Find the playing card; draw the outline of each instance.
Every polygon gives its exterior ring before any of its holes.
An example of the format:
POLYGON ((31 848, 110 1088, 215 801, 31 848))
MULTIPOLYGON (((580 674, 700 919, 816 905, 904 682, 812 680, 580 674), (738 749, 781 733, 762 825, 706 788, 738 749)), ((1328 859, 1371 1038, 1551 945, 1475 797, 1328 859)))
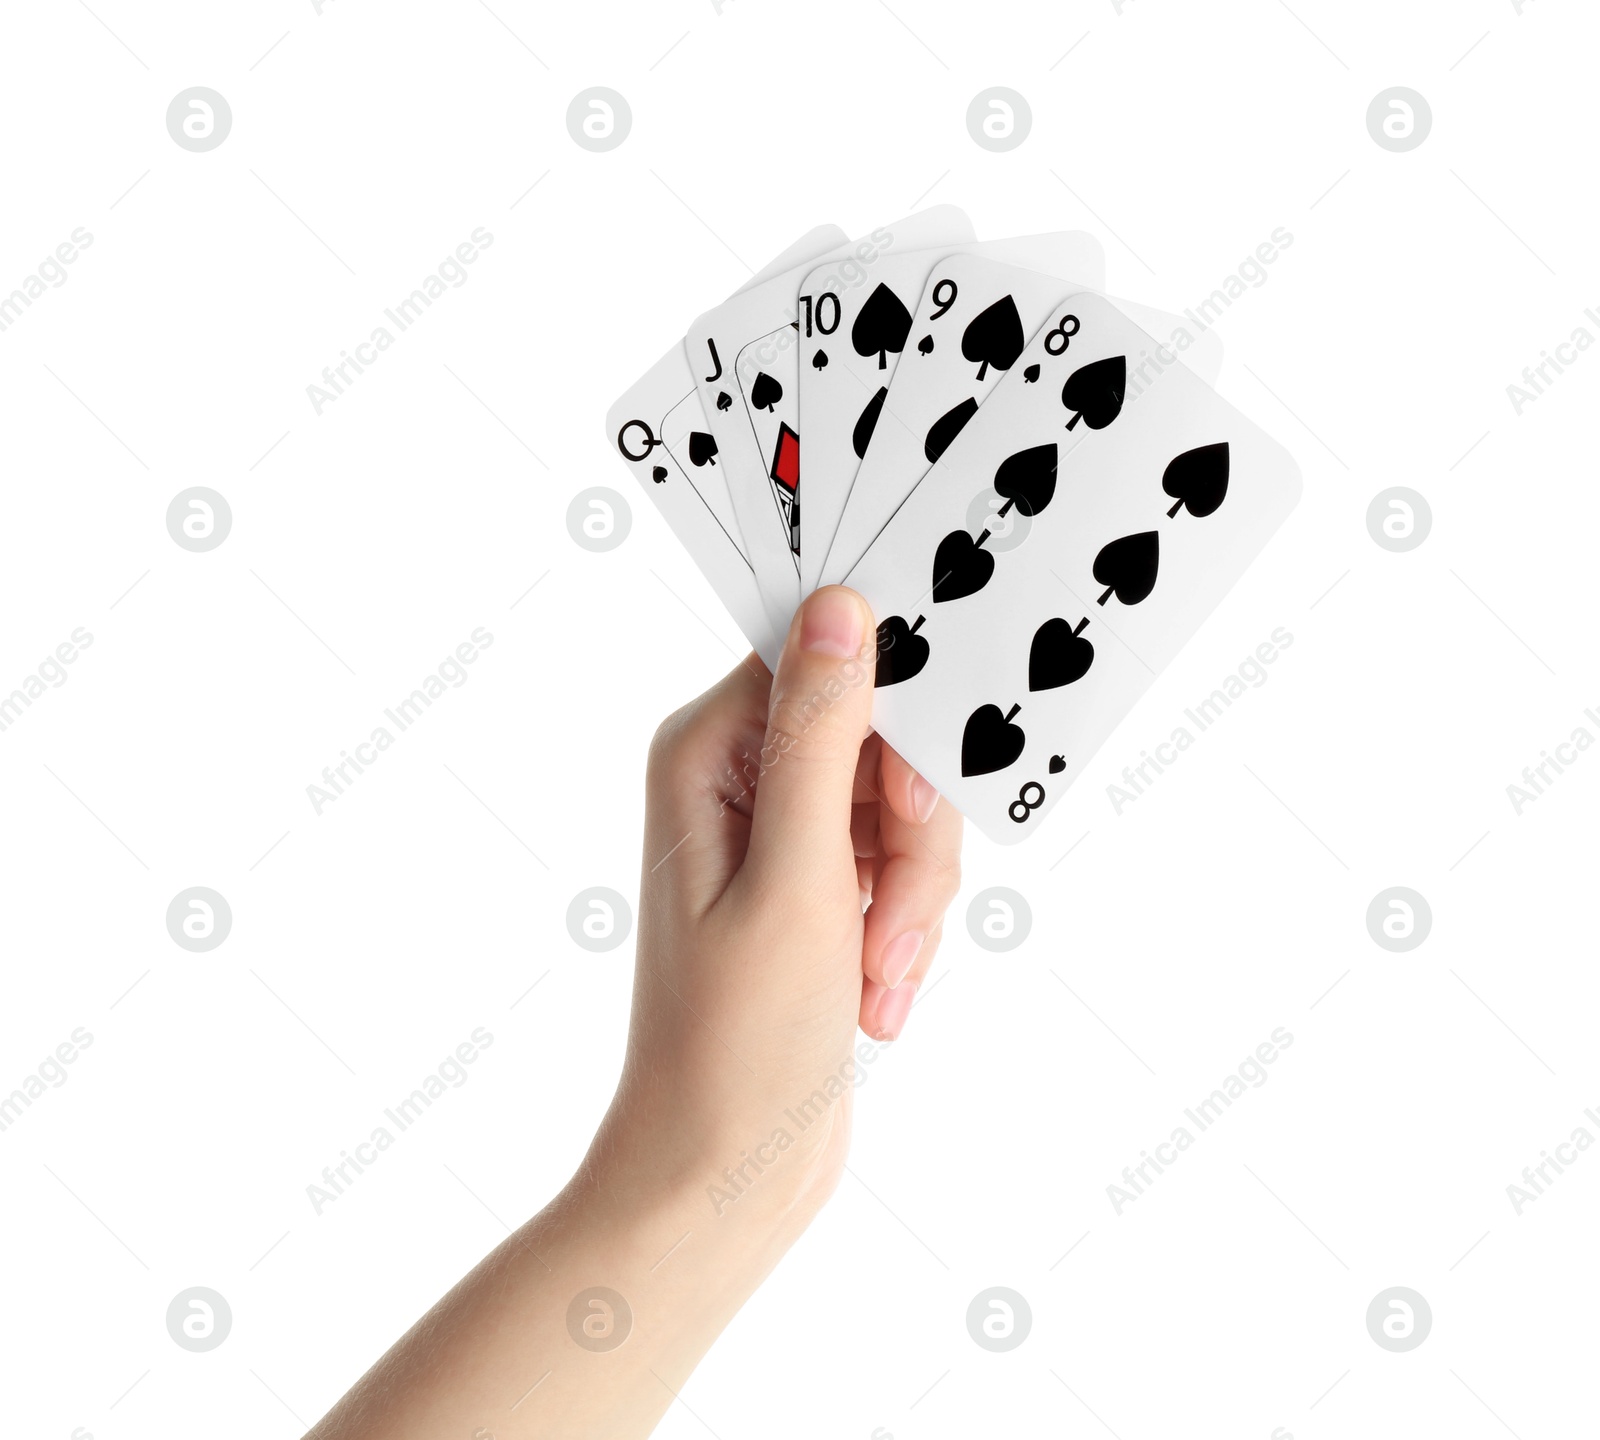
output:
MULTIPOLYGON (((685 343, 692 372, 719 455, 745 551, 753 567, 775 632, 784 634, 800 596, 796 555, 798 491, 771 477, 784 457, 764 449, 755 429, 755 415, 763 415, 769 433, 777 419, 798 436, 796 334, 798 285, 816 264, 799 266, 737 296, 693 321, 685 343), (749 406, 733 371, 742 351, 758 342, 763 348, 748 381, 752 393, 762 373, 770 377, 760 396, 771 408, 749 406)), ((878 229, 827 257, 868 270, 884 253, 958 243, 974 238, 969 220, 955 207, 935 207, 878 229)), ((797 451, 797 439, 783 442, 797 451)))
POLYGON ((1081 294, 1059 302, 991 396, 912 492, 846 580, 870 601, 880 621, 873 726, 992 839, 1010 844, 1030 834, 1153 680, 1214 609, 1297 502, 1301 479, 1291 456, 1181 364, 1160 358, 1157 343, 1101 295, 1081 294))
MULTIPOLYGON (((611 407, 606 420, 608 442, 619 452, 748 639, 770 666, 782 641, 773 631, 752 569, 740 542, 729 490, 721 475, 716 443, 707 426, 682 342, 672 348, 611 407)), ((837 226, 821 226, 805 234, 746 284, 747 290, 838 247, 847 238, 837 226)))
MULTIPOLYGON (((824 225, 807 232, 737 290, 734 295, 741 295, 778 275, 783 274, 848 242, 848 236, 836 225, 824 225)), ((694 487, 713 512, 720 524, 742 553, 746 553, 727 484, 719 469, 696 468, 694 487)), ((678 410, 683 422, 701 431, 708 431, 699 408, 679 406, 678 410)))
MULTIPOLYGON (((983 253, 961 253, 943 258, 928 276, 907 341, 910 356, 883 398, 870 445, 839 505, 841 514, 816 575, 816 584, 839 583, 865 553, 897 507, 983 403, 1045 319, 1051 307, 1077 277, 1044 268, 1004 264, 983 253)), ((1144 330, 1164 338, 1165 349, 1211 384, 1220 369, 1222 346, 1214 331, 1199 331, 1182 318, 1119 298, 1112 302, 1144 330)))
POLYGON ((733 370, 739 401, 733 409, 742 412, 755 437, 757 451, 763 459, 771 497, 776 506, 784 541, 797 567, 801 543, 799 489, 799 387, 792 327, 785 326, 773 336, 762 337, 747 344, 740 352, 733 370))
MULTIPOLYGON (((1044 304, 1069 289, 1098 289, 1103 279, 1104 257, 1098 241, 1083 232, 1063 232, 884 255, 868 270, 842 270, 838 262, 825 262, 804 279, 799 296, 799 414, 806 436, 807 478, 803 521, 799 524, 800 588, 802 595, 815 588, 857 470, 868 447, 912 329, 912 318, 931 270, 954 253, 971 254, 1059 277, 1044 304)), ((1017 333, 1014 348, 1019 351, 1027 336, 1017 333)), ((745 371, 742 355, 739 373, 742 384, 745 371)))
POLYGON ((735 291, 735 295, 742 294, 776 276, 832 251, 848 242, 848 236, 838 225, 827 224, 814 227, 801 236, 735 291))
POLYGON ((716 500, 727 506, 727 490, 716 476, 717 446, 706 425, 682 344, 669 351, 611 407, 606 420, 608 442, 620 453, 751 644, 770 665, 779 646, 750 563, 731 534, 732 514, 719 515, 716 500), (696 478, 707 471, 707 479, 696 485, 696 478))

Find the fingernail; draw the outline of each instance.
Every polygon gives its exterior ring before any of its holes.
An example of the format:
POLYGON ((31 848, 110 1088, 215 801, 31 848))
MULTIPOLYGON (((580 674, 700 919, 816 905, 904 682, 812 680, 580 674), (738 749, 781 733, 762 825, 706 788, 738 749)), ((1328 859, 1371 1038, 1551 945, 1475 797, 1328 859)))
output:
POLYGON ((884 949, 881 965, 885 985, 892 991, 898 987, 916 960, 925 938, 924 932, 907 932, 893 939, 884 949))
POLYGON ((875 1038, 881 1041, 892 1041, 899 1038, 915 999, 918 988, 913 982, 892 990, 884 993, 879 1003, 877 1017, 878 1032, 875 1038))
POLYGON ((932 818, 939 800, 939 793, 933 785, 920 775, 914 775, 911 790, 911 798, 914 811, 919 822, 925 824, 932 818))
POLYGON ((836 586, 814 593, 805 604, 800 635, 800 646, 808 652, 840 658, 854 657, 861 652, 863 637, 863 617, 860 603, 850 594, 836 586))

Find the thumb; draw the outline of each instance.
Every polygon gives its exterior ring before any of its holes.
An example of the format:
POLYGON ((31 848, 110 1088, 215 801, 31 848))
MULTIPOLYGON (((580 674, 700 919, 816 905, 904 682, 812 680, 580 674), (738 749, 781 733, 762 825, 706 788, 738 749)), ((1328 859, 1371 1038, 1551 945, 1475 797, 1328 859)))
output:
POLYGON ((869 732, 874 687, 876 638, 870 609, 861 596, 842 586, 829 586, 810 595, 793 618, 773 681, 748 853, 757 866, 773 875, 793 874, 797 864, 808 869, 838 860, 855 883, 851 834, 851 806, 860 747, 869 732))

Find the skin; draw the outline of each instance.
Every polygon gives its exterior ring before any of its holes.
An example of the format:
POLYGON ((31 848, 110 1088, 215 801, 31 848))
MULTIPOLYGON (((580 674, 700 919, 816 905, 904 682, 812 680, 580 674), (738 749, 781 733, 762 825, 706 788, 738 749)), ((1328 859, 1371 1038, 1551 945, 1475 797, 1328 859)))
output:
POLYGON ((794 619, 774 678, 754 656, 659 727, 649 757, 637 959, 628 1049, 615 1097, 578 1172, 549 1205, 488 1256, 403 1336, 308 1435, 308 1440, 533 1440, 647 1437, 708 1348, 835 1191, 849 1146, 857 1026, 877 1041, 898 1038, 938 947, 944 912, 959 887, 960 816, 869 729, 875 638, 871 612, 855 592, 832 586, 811 596, 794 619), (624 1297, 628 1317, 611 1301, 568 1308, 595 1286, 624 1297))

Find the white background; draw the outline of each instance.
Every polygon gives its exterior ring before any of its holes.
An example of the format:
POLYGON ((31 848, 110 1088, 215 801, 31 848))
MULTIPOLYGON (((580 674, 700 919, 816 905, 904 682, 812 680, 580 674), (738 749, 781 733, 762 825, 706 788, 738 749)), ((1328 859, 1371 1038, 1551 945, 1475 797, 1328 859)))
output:
POLYGON ((1297 453, 1307 496, 1282 533, 1026 847, 969 842, 962 900, 1002 883, 1028 897, 1033 933, 1007 955, 979 949, 958 914, 905 1039, 871 1069, 839 1197, 704 1362, 659 1433, 673 1437, 1070 1435, 1551 1436, 1592 1432, 1598 1153, 1588 1153, 1518 1217, 1505 1189, 1600 1103, 1593 1039, 1593 750, 1518 816, 1505 788, 1600 705, 1591 604, 1597 533, 1591 352, 1518 416, 1505 390, 1596 305, 1592 9, 1567 0, 1352 0, 1070 0, 1066 3, 607 3, 153 5, 97 0, 7 12, 2 293, 82 225, 94 244, 0 339, 5 448, 0 691, 9 692, 79 625, 94 643, 0 739, 6 895, 0 1093, 82 1025, 94 1043, 1 1137, 5 1433, 42 1437, 296 1436, 464 1269, 565 1181, 608 1098, 624 1040, 630 947, 591 955, 568 938, 567 903, 592 884, 635 895, 644 749, 658 718, 730 668, 741 639, 602 439, 603 410, 698 314, 815 222, 861 232, 926 202, 965 206, 983 237, 1085 227, 1105 241, 1111 290, 1175 311, 1198 304, 1280 225, 1294 243, 1223 319, 1225 393, 1297 453), (495 1043, 423 1121, 318 1217, 304 1188, 479 1025, 495 1043), (318 817, 304 789, 479 625, 495 642, 426 717, 318 817), (1226 1117, 1119 1217, 1105 1189, 1280 1025, 1295 1043, 1226 1117), (319 417, 304 390, 480 225, 495 242, 420 322, 319 417), (1237 705, 1120 815, 1105 788, 1280 625, 1295 642, 1237 705), (992 1284, 1027 1296, 1034 1328, 1020 1349, 992 1355, 967 1337, 966 1304, 992 1284), (220 549, 189 554, 166 534, 167 503, 191 484, 226 495, 234 527, 220 549), (194 1284, 227 1296, 234 1328, 218 1350, 189 1354, 167 1336, 167 1302, 194 1284), (566 133, 568 101, 593 84, 623 92, 635 119, 620 149, 589 154, 566 133), (195 884, 226 895, 234 928, 220 949, 190 954, 166 934, 168 901, 195 884), (1394 1284, 1421 1291, 1435 1317, 1425 1344, 1393 1355, 1368 1338, 1367 1303, 1394 1284), (168 101, 193 84, 227 96, 234 128, 219 149, 190 154, 166 133, 168 101), (1420 549, 1390 554, 1368 537, 1368 503, 1392 484, 1425 494, 1434 526, 1420 549), (1394 84, 1427 96, 1434 128, 1420 149, 1391 154, 1367 133, 1368 102, 1394 84), (972 143, 966 106, 992 84, 1027 96, 1034 130, 1007 155, 972 143), (628 497, 633 533, 606 555, 568 538, 567 504, 592 484, 628 497), (1368 902, 1395 884, 1428 898, 1432 934, 1402 955, 1368 937, 1368 902))

